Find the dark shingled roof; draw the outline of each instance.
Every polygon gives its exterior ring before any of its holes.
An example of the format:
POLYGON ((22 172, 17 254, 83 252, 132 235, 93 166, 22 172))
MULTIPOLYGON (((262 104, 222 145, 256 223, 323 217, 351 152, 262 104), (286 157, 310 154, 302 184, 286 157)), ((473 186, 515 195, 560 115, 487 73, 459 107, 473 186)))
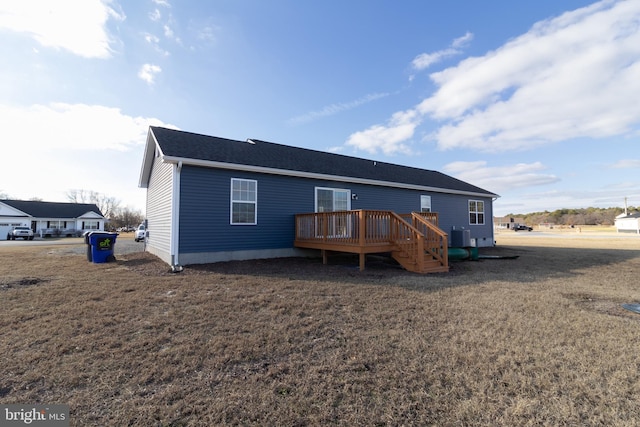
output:
POLYGON ((252 139, 245 142, 152 126, 150 128, 164 156, 176 158, 227 163, 277 169, 281 170, 328 175, 422 186, 467 193, 474 193, 494 197, 498 195, 440 172, 347 156, 252 139))
POLYGON ((96 204, 72 203, 47 202, 39 201, 10 200, 0 200, 3 203, 37 218, 78 218, 88 212, 94 212, 102 217, 103 215, 96 204))
POLYGON ((478 187, 439 172, 377 161, 289 146, 253 139, 249 142, 226 139, 159 127, 150 127, 164 157, 190 159, 269 168, 283 170, 389 182, 429 187, 460 192, 482 194, 488 196, 496 196, 495 194, 478 187))

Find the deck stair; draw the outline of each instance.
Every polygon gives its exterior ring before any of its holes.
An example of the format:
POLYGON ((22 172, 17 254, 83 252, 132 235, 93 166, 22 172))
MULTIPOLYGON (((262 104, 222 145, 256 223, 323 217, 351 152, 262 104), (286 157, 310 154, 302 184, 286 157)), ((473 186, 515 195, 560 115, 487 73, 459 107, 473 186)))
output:
POLYGON ((422 274, 426 273, 445 272, 449 271, 447 251, 447 234, 437 226, 438 218, 437 213, 416 213, 399 215, 391 211, 367 210, 346 211, 300 214, 296 215, 296 235, 294 247, 320 249, 323 255, 323 262, 327 263, 327 251, 358 253, 360 257, 360 269, 364 270, 366 254, 373 253, 391 253, 392 257, 404 268, 410 271, 422 274))

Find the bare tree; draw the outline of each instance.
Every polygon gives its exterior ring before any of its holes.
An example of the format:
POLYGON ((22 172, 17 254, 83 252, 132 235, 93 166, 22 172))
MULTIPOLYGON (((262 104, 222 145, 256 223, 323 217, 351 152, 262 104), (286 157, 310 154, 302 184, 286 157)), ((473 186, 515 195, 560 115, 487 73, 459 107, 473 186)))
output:
POLYGON ((111 224, 113 227, 134 226, 134 227, 141 223, 144 219, 144 216, 141 211, 137 210, 133 210, 128 207, 117 209, 113 216, 111 218, 111 224))
POLYGON ((105 218, 111 218, 119 208, 120 204, 119 200, 113 197, 107 196, 98 192, 81 189, 75 189, 67 191, 67 199, 73 203, 95 203, 105 218))

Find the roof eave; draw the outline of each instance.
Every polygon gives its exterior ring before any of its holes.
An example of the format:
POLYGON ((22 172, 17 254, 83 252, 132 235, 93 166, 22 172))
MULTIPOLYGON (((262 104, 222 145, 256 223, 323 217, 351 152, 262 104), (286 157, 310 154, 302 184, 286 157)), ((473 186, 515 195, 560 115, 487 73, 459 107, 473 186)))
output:
POLYGON ((148 133, 144 152, 142 165, 140 173, 138 188, 147 188, 148 186, 151 173, 151 170, 156 151, 157 150, 161 153, 161 149, 159 145, 151 127, 150 126, 148 133))
POLYGON ((497 198, 500 196, 492 193, 472 192, 412 184, 352 177, 325 174, 273 168, 213 161, 188 158, 160 155, 161 161, 165 163, 181 163, 185 165, 251 172, 295 177, 327 180, 341 182, 347 182, 359 184, 372 185, 415 190, 472 196, 479 197, 493 197, 497 198))

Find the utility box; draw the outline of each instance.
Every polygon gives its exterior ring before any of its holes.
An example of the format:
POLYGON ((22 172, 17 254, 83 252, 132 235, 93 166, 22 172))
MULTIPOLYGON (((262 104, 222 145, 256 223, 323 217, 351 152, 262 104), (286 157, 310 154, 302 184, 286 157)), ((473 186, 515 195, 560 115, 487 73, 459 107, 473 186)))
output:
POLYGON ((471 241, 471 237, 470 230, 466 229, 452 229, 451 234, 451 247, 455 247, 464 248, 472 246, 471 241))

